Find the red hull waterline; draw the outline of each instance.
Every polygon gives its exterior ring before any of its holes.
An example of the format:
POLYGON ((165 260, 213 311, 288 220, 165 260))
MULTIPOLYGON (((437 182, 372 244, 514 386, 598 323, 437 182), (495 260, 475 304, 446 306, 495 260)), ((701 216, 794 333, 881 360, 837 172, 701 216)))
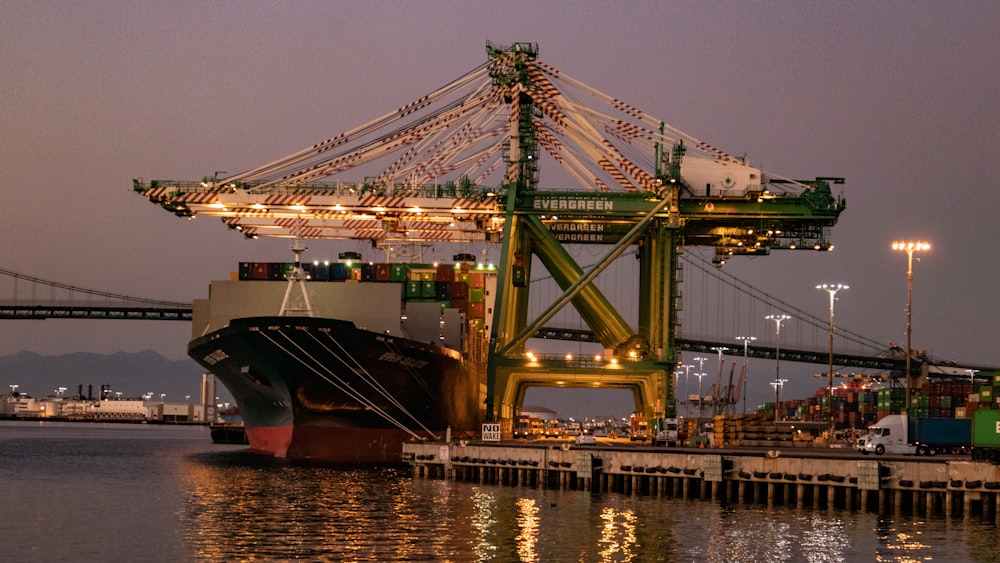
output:
POLYGON ((382 464, 397 464, 401 462, 402 443, 414 439, 410 434, 402 430, 390 429, 310 426, 289 426, 255 427, 246 429, 251 451, 283 458, 312 459, 335 463, 382 464))

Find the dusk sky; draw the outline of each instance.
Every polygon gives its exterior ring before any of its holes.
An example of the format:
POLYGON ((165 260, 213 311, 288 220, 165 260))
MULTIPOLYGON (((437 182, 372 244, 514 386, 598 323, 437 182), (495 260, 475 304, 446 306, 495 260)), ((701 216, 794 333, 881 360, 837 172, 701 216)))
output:
MULTIPOLYGON (((288 260, 288 240, 246 240, 211 217, 183 221, 132 193, 132 178, 197 180, 216 171, 241 172, 372 120, 457 78, 486 60, 485 43, 537 42, 542 61, 763 169, 791 178, 844 177, 847 208, 832 233, 833 253, 794 252, 731 260, 724 269, 749 283, 817 315, 826 314, 829 298, 814 288, 820 282, 850 283, 837 304, 837 324, 879 341, 905 342, 906 256, 889 248, 893 239, 923 239, 934 246, 914 264, 913 345, 940 357, 980 366, 1000 366, 1000 261, 996 245, 1000 232, 1000 6, 997 2, 436 2, 0 2, 0 239, 4 240, 0 269, 105 291, 176 301, 205 297, 211 279, 227 279, 239 262, 288 260)), ((191 330, 187 322, 0 321, 0 356, 28 350, 46 354, 154 350, 171 359, 184 358, 191 330)), ((311 252, 331 254, 356 247, 356 242, 310 241, 311 252)), ((810 395, 816 384, 811 378, 789 383, 791 396, 810 395)), ((753 402, 770 397, 770 387, 753 387, 753 402)), ((2 279, 0 299, 13 299, 10 281, 2 279)), ((757 334, 774 330, 761 318, 757 334)))

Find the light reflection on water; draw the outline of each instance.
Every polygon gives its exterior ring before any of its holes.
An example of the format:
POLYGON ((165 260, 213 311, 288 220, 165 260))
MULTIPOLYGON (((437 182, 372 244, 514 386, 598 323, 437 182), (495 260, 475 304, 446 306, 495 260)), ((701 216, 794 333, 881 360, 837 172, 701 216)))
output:
POLYGON ((7 541, 0 547, 0 560, 81 561, 286 561, 514 561, 821 562, 1000 561, 1000 534, 993 522, 891 517, 838 510, 822 511, 742 505, 725 507, 713 502, 496 486, 411 478, 402 469, 336 468, 297 464, 247 454, 243 448, 211 446, 203 429, 0 423, 0 486, 5 508, 0 517, 7 541))
MULTIPOLYGON (((873 514, 741 506, 723 507, 711 502, 495 486, 410 478, 403 469, 344 469, 304 466, 243 456, 193 458, 187 478, 191 493, 183 516, 188 538, 199 558, 206 560, 261 559, 503 561, 658 561, 759 562, 946 561, 993 561, 992 553, 971 559, 952 544, 954 525, 939 521, 892 521, 873 514)), ((990 545, 997 546, 994 526, 975 523, 967 528, 990 529, 990 545)))

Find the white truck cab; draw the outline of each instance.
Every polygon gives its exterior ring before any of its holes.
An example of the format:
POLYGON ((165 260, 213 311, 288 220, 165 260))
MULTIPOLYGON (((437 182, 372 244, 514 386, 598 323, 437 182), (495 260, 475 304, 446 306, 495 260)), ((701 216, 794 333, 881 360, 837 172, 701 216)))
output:
POLYGON ((886 415, 874 425, 869 427, 868 433, 859 439, 857 450, 865 454, 874 453, 879 456, 885 453, 896 454, 908 454, 914 452, 914 447, 909 440, 907 415, 897 415, 886 415))

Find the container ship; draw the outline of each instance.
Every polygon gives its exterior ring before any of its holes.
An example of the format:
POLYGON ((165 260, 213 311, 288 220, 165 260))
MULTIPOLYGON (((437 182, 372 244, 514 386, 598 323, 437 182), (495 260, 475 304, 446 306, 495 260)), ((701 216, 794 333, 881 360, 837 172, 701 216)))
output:
POLYGON ((484 417, 486 346, 496 282, 494 268, 476 264, 470 254, 457 255, 451 264, 359 263, 360 254, 344 252, 335 263, 300 263, 300 248, 293 263, 242 263, 230 280, 212 282, 208 299, 194 301, 194 336, 188 347, 189 355, 219 379, 230 390, 242 414, 251 451, 281 457, 344 463, 399 463, 403 442, 475 435, 484 417))

